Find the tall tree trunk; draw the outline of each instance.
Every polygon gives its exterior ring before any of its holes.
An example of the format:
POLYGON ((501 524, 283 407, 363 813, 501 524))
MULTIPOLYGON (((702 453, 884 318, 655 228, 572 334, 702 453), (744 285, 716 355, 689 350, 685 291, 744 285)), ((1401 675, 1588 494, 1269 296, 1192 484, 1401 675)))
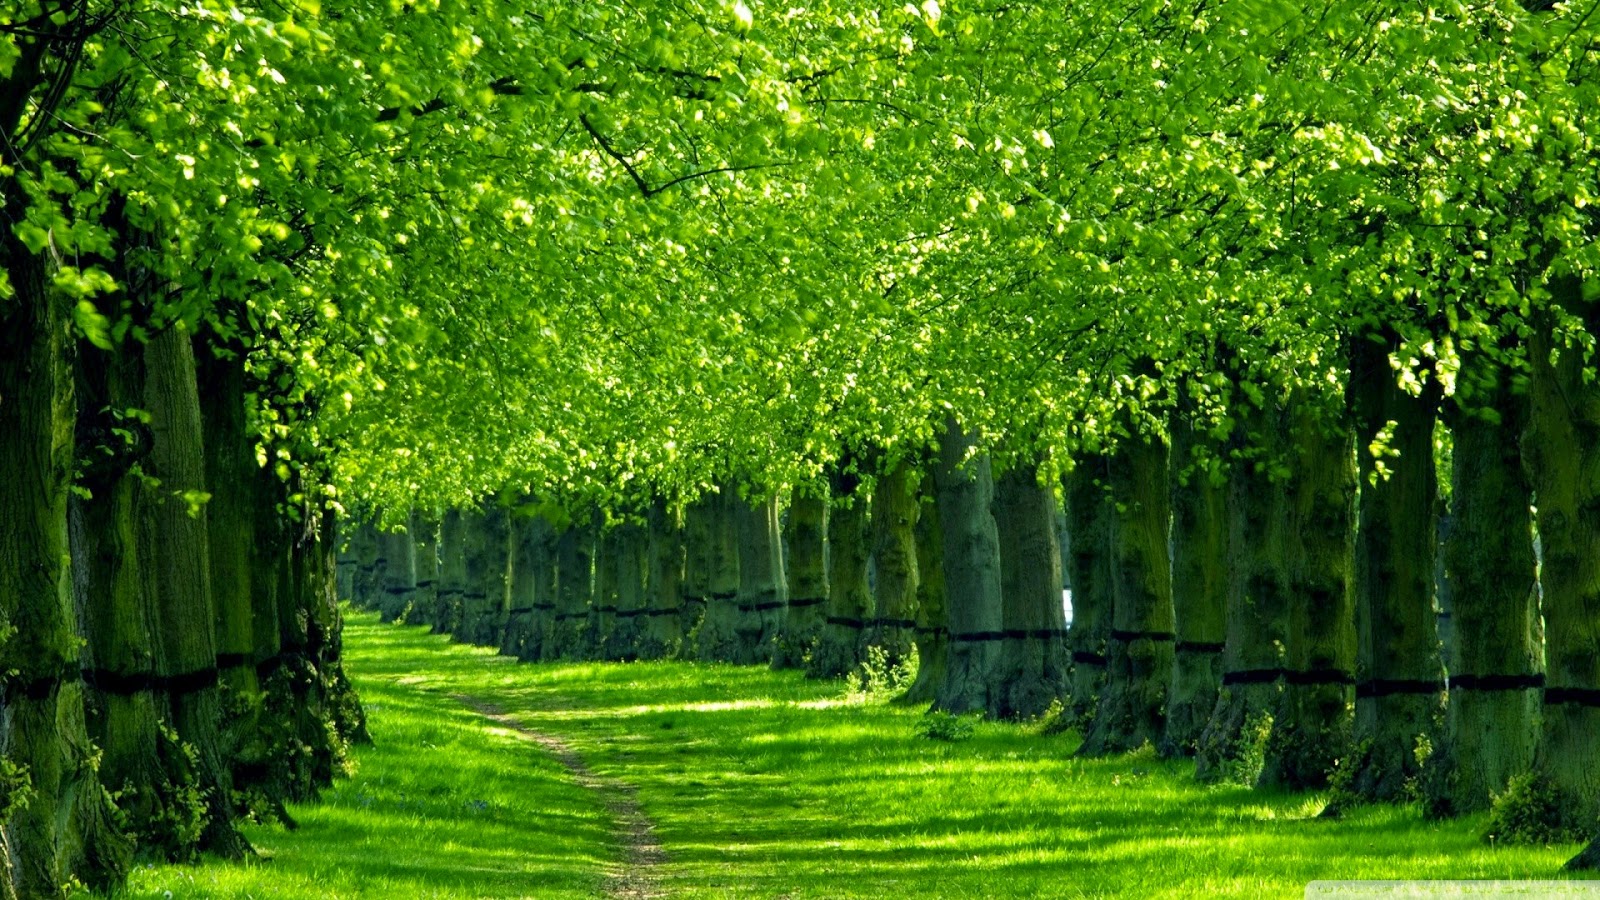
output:
POLYGON ((463 598, 468 586, 467 555, 467 523, 465 513, 456 509, 449 509, 441 521, 438 546, 439 570, 436 593, 437 603, 432 632, 436 634, 455 634, 461 623, 463 598))
POLYGON ((1285 486, 1286 541, 1283 568, 1290 607, 1284 684, 1260 780, 1263 784, 1300 789, 1325 787, 1333 767, 1350 755, 1356 638, 1353 613, 1355 509, 1357 488, 1352 431, 1344 414, 1319 415, 1315 399, 1303 397, 1293 402, 1290 439, 1292 476, 1285 486))
POLYGON ((145 347, 145 406, 151 416, 152 444, 149 472, 160 481, 145 523, 155 579, 159 642, 156 670, 163 682, 176 733, 194 749, 208 819, 201 836, 201 848, 235 859, 251 850, 235 826, 231 779, 220 728, 224 711, 218 681, 214 607, 209 573, 207 520, 204 499, 205 478, 196 372, 190 336, 177 324, 158 332, 145 347))
POLYGON ((786 590, 779 519, 778 501, 775 496, 758 502, 736 501, 736 511, 739 545, 739 585, 736 653, 733 661, 744 664, 770 663, 786 600, 786 590))
POLYGON ((1438 745, 1445 675, 1438 652, 1433 596, 1438 492, 1433 447, 1437 387, 1429 387, 1419 399, 1398 386, 1387 353, 1397 336, 1389 335, 1389 344, 1380 345, 1361 335, 1352 340, 1351 392, 1360 428, 1359 443, 1364 448, 1384 429, 1393 431, 1387 445, 1399 456, 1387 456, 1388 478, 1380 476, 1372 452, 1360 452, 1362 487, 1356 555, 1356 582, 1358 645, 1356 720, 1357 755, 1353 761, 1351 788, 1357 797, 1380 802, 1402 799, 1408 782, 1420 775, 1419 744, 1438 745))
POLYGON ((862 660, 862 635, 872 602, 868 574, 870 554, 868 497, 859 489, 860 481, 850 473, 838 472, 832 476, 833 503, 829 515, 829 585, 825 624, 806 664, 806 675, 812 678, 837 678, 854 671, 862 660))
POLYGON ((1069 663, 1061 589, 1060 554, 1055 527, 1055 506, 1051 493, 1040 485, 1036 466, 1022 466, 1004 473, 997 482, 994 508, 1001 563, 1002 610, 998 692, 1000 703, 998 714, 1008 718, 1031 718, 1041 714, 1068 695, 1069 663))
POLYGON ((738 616, 739 556, 738 524, 736 510, 741 501, 731 485, 725 485, 710 505, 706 606, 698 637, 698 654, 702 661, 734 661, 738 656, 738 637, 736 632, 738 616))
POLYGON ((605 645, 614 626, 618 600, 618 580, 619 532, 618 527, 614 526, 601 531, 595 542, 594 574, 594 591, 588 624, 588 642, 595 649, 594 657, 601 659, 608 658, 605 645))
POLYGON ((414 555, 416 571, 416 588, 413 598, 413 615, 407 618, 409 622, 434 626, 438 617, 439 537, 439 525, 437 521, 419 511, 412 514, 414 555))
POLYGON ((508 607, 508 579, 510 560, 510 537, 507 510, 492 500, 488 500, 479 511, 466 516, 466 586, 462 598, 462 620, 456 639, 472 645, 498 647, 508 607))
POLYGON ((1101 454, 1083 454, 1065 478, 1064 493, 1069 545, 1069 580, 1071 588, 1072 619, 1068 634, 1068 647, 1072 654, 1071 719, 1085 734, 1096 713, 1106 677, 1106 646, 1110 633, 1113 599, 1111 582, 1110 519, 1113 512, 1106 487, 1107 459, 1101 454))
POLYGON ((916 525, 915 536, 919 575, 917 590, 917 629, 916 636, 919 664, 915 679, 900 700, 906 703, 934 703, 939 688, 944 682, 948 668, 949 636, 943 556, 943 531, 935 494, 934 478, 924 478, 919 498, 920 512, 916 525))
MULTIPOLYGON (((1188 410, 1183 408, 1172 416, 1171 486, 1172 520, 1172 586, 1176 637, 1174 663, 1165 728, 1158 750, 1166 757, 1193 755, 1220 693, 1225 644, 1228 565, 1227 483, 1219 465, 1202 454, 1208 449, 1188 410)), ((1211 453, 1220 453, 1221 447, 1209 447, 1211 453)))
POLYGON ((383 571, 382 598, 379 610, 381 620, 386 622, 407 621, 414 605, 418 581, 416 551, 413 535, 415 524, 413 519, 407 523, 403 530, 388 531, 379 533, 380 552, 386 562, 383 571))
MULTIPOLYGON (((1593 381, 1594 365, 1577 345, 1556 345, 1548 320, 1536 329, 1528 350, 1533 372, 1528 429, 1521 446, 1534 490, 1542 552, 1543 611, 1547 675, 1535 768, 1555 796, 1558 812, 1570 830, 1587 838, 1600 814, 1600 769, 1594 765, 1594 749, 1600 746, 1600 576, 1600 386, 1593 381)), ((1590 335, 1600 335, 1600 303, 1583 300, 1577 284, 1554 284, 1557 306, 1580 320, 1590 335)))
POLYGON ((636 522, 628 522, 617 527, 615 566, 616 600, 615 622, 605 644, 606 658, 616 660, 632 660, 637 658, 647 612, 648 530, 636 522))
POLYGON ((915 641, 915 616, 919 570, 915 541, 915 527, 920 511, 918 488, 921 477, 911 460, 900 459, 880 478, 873 496, 871 525, 875 572, 873 589, 876 612, 866 640, 868 645, 881 648, 888 666, 897 666, 910 657, 915 641))
POLYGON ((366 518, 355 525, 351 539, 351 554, 356 558, 350 600, 355 608, 373 610, 380 607, 382 572, 385 561, 383 557, 383 548, 372 520, 366 518))
POLYGON ((660 659, 676 654, 682 641, 681 616, 683 603, 684 547, 680 511, 658 497, 651 506, 648 517, 648 546, 647 611, 644 621, 644 631, 638 649, 639 659, 660 659))
POLYGON ((526 650, 534 632, 536 593, 536 572, 537 540, 533 518, 519 515, 509 518, 511 550, 511 576, 508 589, 509 607, 499 649, 501 654, 519 659, 526 659, 526 650))
POLYGON ((581 660, 591 658, 595 649, 587 644, 589 611, 593 587, 594 530, 591 525, 574 523, 559 538, 557 544, 557 608, 550 642, 546 645, 547 659, 581 660))
POLYGON ((772 668, 801 668, 816 642, 825 624, 828 587, 827 539, 829 503, 826 498, 811 496, 803 486, 796 486, 791 496, 786 534, 786 569, 788 604, 781 630, 775 642, 772 668))
POLYGON ((1167 446, 1159 439, 1134 436, 1109 456, 1108 477, 1116 509, 1111 518, 1113 616, 1108 641, 1107 681, 1096 714, 1080 752, 1089 755, 1121 752, 1159 741, 1163 730, 1167 690, 1172 678, 1175 639, 1168 540, 1170 513, 1167 446))
MULTIPOLYGON (((980 711, 992 716, 999 711, 999 644, 994 638, 1001 630, 1002 607, 998 530, 991 511, 994 491, 989 456, 981 452, 973 456, 976 440, 953 419, 948 420, 940 441, 940 462, 936 477, 940 523, 943 531, 943 555, 950 640, 945 679, 936 695, 935 708, 952 714, 980 711)), ((842 550, 845 537, 841 535, 835 551, 842 550)))
POLYGON ((1244 409, 1243 434, 1257 443, 1258 457, 1234 463, 1228 489, 1228 586, 1223 674, 1217 702, 1196 749, 1196 779, 1205 782, 1228 780, 1253 783, 1260 775, 1260 760, 1282 689, 1290 606, 1280 564, 1285 555, 1287 501, 1282 485, 1270 475, 1284 453, 1277 410, 1244 409))
POLYGON ((684 569, 681 580, 680 627, 683 645, 679 655, 692 655, 697 649, 700 628, 703 622, 709 591, 710 570, 712 565, 712 530, 713 508, 717 500, 716 495, 706 495, 697 499, 683 510, 684 569))
MULTIPOLYGON (((1476 409, 1456 407, 1450 417, 1453 437, 1451 526, 1443 544, 1444 572, 1453 596, 1451 640, 1453 645, 1443 753, 1449 776, 1429 800, 1436 811, 1462 814, 1488 808, 1494 795, 1505 790, 1511 778, 1528 771, 1533 763, 1544 679, 1530 487, 1517 442, 1526 419, 1526 399, 1512 391, 1508 376, 1483 355, 1468 351, 1458 378, 1458 398, 1475 388, 1474 396, 1462 400, 1476 409)), ((1426 779, 1432 789, 1437 779, 1426 779)))

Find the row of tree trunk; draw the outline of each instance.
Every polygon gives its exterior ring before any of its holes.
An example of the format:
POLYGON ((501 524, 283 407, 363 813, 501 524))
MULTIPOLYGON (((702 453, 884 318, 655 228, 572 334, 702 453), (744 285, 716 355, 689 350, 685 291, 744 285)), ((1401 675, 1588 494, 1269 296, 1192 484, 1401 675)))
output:
POLYGON ((286 816, 285 802, 310 798, 335 775, 349 741, 363 735, 361 711, 340 669, 340 622, 334 583, 332 519, 291 502, 291 485, 256 461, 243 348, 160 317, 139 289, 143 272, 119 271, 141 325, 108 348, 70 341, 70 300, 48 287, 47 260, 22 248, 4 228, 0 256, 16 294, 0 312, 0 682, 0 897, 54 897, 75 880, 97 887, 115 885, 134 859, 183 859, 203 850, 238 858, 251 850, 235 826, 242 815, 286 816))
POLYGON ((1438 814, 1483 810, 1520 775, 1533 774, 1566 834, 1590 828, 1600 812, 1600 777, 1584 755, 1600 742, 1600 387, 1585 382, 1576 352, 1540 358, 1527 394, 1483 358, 1469 356, 1461 377, 1475 385, 1474 406, 1449 411, 1451 495, 1441 496, 1435 449, 1442 398, 1399 388, 1389 364, 1392 336, 1353 344, 1351 379, 1341 398, 1298 394, 1247 406, 1232 446, 1217 446, 1180 404, 1166 439, 1133 435, 1102 454, 1082 454, 1062 483, 1060 509, 1034 467, 1016 466, 996 478, 972 437, 952 420, 928 472, 905 460, 882 466, 869 498, 855 475, 837 471, 824 493, 802 485, 781 515, 776 497, 750 502, 724 490, 676 512, 659 503, 638 526, 553 528, 537 519, 509 519, 494 509, 446 515, 439 530, 436 586, 408 573, 384 594, 356 592, 393 619, 407 608, 442 631, 527 659, 683 657, 802 668, 815 677, 843 676, 866 663, 893 664, 915 653, 921 666, 905 697, 951 712, 1025 719, 1061 705, 1063 720, 1081 729, 1083 754, 1110 754, 1153 743, 1165 756, 1194 755, 1198 776, 1297 788, 1336 785, 1336 804, 1424 796, 1438 814), (1439 628, 1441 576, 1454 599, 1448 631, 1439 628), (1062 585, 1072 585, 1072 628, 1064 618, 1062 585), (1446 511, 1453 526, 1441 543, 1437 523, 1446 511))

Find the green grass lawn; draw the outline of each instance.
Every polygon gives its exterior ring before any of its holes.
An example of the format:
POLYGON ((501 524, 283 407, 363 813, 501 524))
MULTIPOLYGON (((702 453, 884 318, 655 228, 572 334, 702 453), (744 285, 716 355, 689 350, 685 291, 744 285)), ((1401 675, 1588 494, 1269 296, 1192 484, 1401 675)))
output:
POLYGON ((937 741, 921 736, 922 712, 766 669, 680 663, 525 665, 357 613, 348 617, 347 665, 367 705, 375 746, 356 752, 357 771, 316 806, 296 808, 302 829, 256 828, 249 835, 273 859, 248 865, 163 866, 137 872, 130 897, 341 897, 594 896, 619 852, 608 840, 606 811, 539 749, 466 710, 451 694, 468 694, 494 702, 526 727, 565 739, 598 775, 633 784, 669 856, 658 883, 672 897, 1054 896, 1059 897, 1298 897, 1314 879, 1550 879, 1579 847, 1501 848, 1482 842, 1483 817, 1428 824, 1412 807, 1366 807, 1337 821, 1317 820, 1321 797, 1194 785, 1191 765, 1143 754, 1104 760, 1073 759, 1076 736, 1043 736, 1037 728, 981 722, 964 741, 937 741))

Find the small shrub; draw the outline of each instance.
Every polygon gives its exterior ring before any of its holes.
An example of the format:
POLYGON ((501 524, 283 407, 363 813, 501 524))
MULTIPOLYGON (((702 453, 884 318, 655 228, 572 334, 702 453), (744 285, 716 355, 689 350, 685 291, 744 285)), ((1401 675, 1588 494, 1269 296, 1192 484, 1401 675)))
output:
POLYGON ((914 679, 917 662, 915 648, 908 657, 892 661, 883 647, 873 646, 867 648, 866 659, 859 664, 856 669, 846 676, 846 686, 848 693, 875 696, 897 693, 908 687, 914 679))
POLYGON ((1549 844, 1583 838, 1562 813, 1559 796, 1547 781, 1533 772, 1511 778, 1505 791, 1493 797, 1489 825, 1484 839, 1491 842, 1518 844, 1549 844))
POLYGON ((965 740, 973 735, 975 728, 971 718, 958 716, 943 712, 934 711, 925 715, 920 722, 918 733, 925 738, 950 742, 965 740))

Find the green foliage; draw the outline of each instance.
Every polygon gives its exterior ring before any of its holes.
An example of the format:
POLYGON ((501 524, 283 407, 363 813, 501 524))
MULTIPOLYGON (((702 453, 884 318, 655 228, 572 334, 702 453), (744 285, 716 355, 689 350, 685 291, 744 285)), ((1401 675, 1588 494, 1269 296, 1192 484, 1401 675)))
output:
POLYGON ((892 660, 883 646, 872 645, 866 649, 865 658, 845 678, 846 690, 848 694, 879 698, 904 691, 915 679, 918 661, 914 646, 909 656, 892 660))
POLYGON ((16 764, 8 758, 0 758, 0 823, 6 822, 16 811, 27 808, 32 797, 33 789, 27 768, 16 764))
POLYGON ((926 738, 943 741, 961 741, 972 737, 975 731, 974 716, 958 716, 940 711, 930 711, 923 716, 917 727, 917 733, 926 738))
POLYGON ((1586 840, 1593 828, 1577 827, 1565 810, 1557 794, 1548 781, 1536 773, 1523 773, 1512 778, 1504 791, 1494 795, 1484 840, 1493 844, 1515 844, 1546 845, 1586 840))

